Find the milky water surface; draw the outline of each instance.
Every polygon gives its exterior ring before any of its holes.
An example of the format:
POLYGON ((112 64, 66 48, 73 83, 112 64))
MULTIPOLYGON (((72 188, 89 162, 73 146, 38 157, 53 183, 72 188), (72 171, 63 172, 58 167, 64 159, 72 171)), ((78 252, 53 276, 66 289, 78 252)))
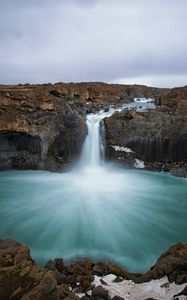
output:
POLYGON ((113 261, 125 267, 131 271, 144 271, 153 264, 158 256, 172 244, 179 242, 187 242, 187 179, 180 179, 159 173, 134 170, 128 171, 109 165, 102 167, 97 166, 93 167, 86 166, 71 172, 62 174, 40 171, 8 171, 0 173, 0 234, 1 238, 11 237, 29 246, 35 259, 41 264, 55 257, 62 257, 68 260, 78 257, 88 257, 113 261))

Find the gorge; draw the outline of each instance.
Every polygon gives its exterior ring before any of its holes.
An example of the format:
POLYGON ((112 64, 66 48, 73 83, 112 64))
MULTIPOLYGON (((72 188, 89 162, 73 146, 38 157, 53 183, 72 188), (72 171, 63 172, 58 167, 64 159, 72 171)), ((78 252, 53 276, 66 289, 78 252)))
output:
MULTIPOLYGON (((1 87, 0 146, 0 178, 1 208, 0 217, 1 223, 0 234, 3 239, 10 237, 28 245, 31 249, 33 258, 41 265, 45 264, 50 258, 61 257, 68 261, 78 258, 88 257, 94 260, 111 261, 133 272, 149 272, 148 268, 155 263, 158 256, 173 244, 186 241, 187 226, 186 222, 187 206, 186 200, 187 190, 186 179, 176 177, 186 177, 187 157, 187 88, 170 89, 158 89, 141 86, 116 86, 94 83, 89 84, 62 84, 42 86, 31 86, 1 87), (161 171, 171 171, 175 177, 161 171), (152 97, 155 101, 145 101, 152 97), (132 101, 137 97, 141 101, 132 101), (137 167, 141 167, 146 170, 138 170, 137 167)), ((152 274, 149 279, 155 278, 152 274)))

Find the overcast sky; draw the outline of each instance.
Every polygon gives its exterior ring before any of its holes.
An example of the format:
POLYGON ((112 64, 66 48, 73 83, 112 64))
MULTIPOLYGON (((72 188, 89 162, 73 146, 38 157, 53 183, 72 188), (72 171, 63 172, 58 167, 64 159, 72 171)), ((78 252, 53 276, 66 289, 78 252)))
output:
POLYGON ((167 87, 187 85, 187 0, 0 0, 0 83, 6 84, 29 83, 84 81, 100 81, 120 83, 136 83, 167 87))

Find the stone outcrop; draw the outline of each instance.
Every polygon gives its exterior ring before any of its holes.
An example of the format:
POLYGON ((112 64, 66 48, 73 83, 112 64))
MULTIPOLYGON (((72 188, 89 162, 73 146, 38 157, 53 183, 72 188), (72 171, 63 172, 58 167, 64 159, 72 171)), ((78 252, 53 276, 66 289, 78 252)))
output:
MULTIPOLYGON (((0 291, 1 299, 6 300, 10 299, 17 300, 40 300, 71 299, 78 300, 77 293, 86 293, 92 289, 92 293, 88 295, 88 299, 97 299, 97 297, 104 299, 108 299, 108 292, 101 286, 94 288, 92 283, 94 279, 94 275, 99 276, 103 276, 109 274, 116 274, 115 283, 125 280, 131 280, 137 283, 141 283, 167 276, 170 282, 175 282, 179 284, 183 284, 187 282, 187 244, 178 244, 172 247, 161 256, 150 270, 144 274, 136 273, 130 273, 117 266, 110 263, 98 262, 94 262, 89 259, 78 260, 68 263, 64 263, 62 258, 51 260, 47 263, 45 268, 39 267, 32 259, 28 248, 13 240, 0 240, 0 291)), ((104 287, 107 283, 101 278, 100 282, 104 287)))
POLYGON ((44 169, 57 170, 67 163, 74 161, 79 154, 86 134, 86 129, 84 117, 79 114, 69 103, 64 100, 50 94, 49 87, 42 86, 26 87, 18 87, 2 87, 0 90, 0 169, 24 168, 25 169, 44 169))
POLYGON ((10 299, 15 300, 21 299, 22 300, 30 300, 28 299, 43 300, 50 299, 52 300, 59 299, 58 294, 57 281, 56 283, 54 272, 43 268, 38 267, 36 263, 32 259, 30 255, 30 250, 26 247, 13 240, 0 240, 0 297, 2 300, 6 300, 10 299))

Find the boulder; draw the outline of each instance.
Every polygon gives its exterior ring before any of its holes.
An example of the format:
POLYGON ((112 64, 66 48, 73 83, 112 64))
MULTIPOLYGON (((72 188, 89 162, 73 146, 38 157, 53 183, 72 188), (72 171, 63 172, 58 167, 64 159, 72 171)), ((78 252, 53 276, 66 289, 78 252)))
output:
POLYGON ((103 288, 102 285, 98 285, 100 286, 95 287, 92 292, 92 295, 93 299, 103 299, 107 300, 108 298, 108 291, 103 288))
POLYGON ((1 299, 5 300, 7 299, 20 300, 20 299, 24 300, 31 299, 40 300, 49 299, 53 300, 58 299, 58 292, 57 283, 55 278, 55 274, 51 271, 38 267, 36 263, 32 259, 30 255, 30 250, 26 247, 15 241, 9 239, 7 240, 0 240, 0 291, 1 299))

